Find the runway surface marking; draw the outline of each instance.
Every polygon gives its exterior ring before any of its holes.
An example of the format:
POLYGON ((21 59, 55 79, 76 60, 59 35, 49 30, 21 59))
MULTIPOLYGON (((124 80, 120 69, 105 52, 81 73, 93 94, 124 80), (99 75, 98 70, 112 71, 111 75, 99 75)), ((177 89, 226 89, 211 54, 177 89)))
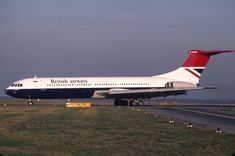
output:
POLYGON ((233 119, 235 119, 235 117, 229 116, 218 114, 217 114, 206 112, 194 110, 185 109, 181 108, 171 108, 173 109, 185 111, 191 112, 198 113, 206 115, 214 116, 226 118, 233 119))

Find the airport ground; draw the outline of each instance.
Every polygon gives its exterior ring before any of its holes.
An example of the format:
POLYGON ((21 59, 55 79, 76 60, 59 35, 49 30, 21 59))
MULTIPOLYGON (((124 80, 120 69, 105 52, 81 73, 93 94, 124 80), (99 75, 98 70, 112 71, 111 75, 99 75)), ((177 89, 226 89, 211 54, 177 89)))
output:
POLYGON ((179 119, 186 122, 194 124, 200 124, 201 126, 205 126, 209 128, 216 129, 221 129, 221 130, 226 132, 235 134, 235 105, 229 104, 231 105, 211 105, 191 104, 184 104, 182 105, 173 105, 175 106, 170 105, 160 106, 162 105, 143 107, 142 109, 149 111, 153 113, 161 114, 161 115, 174 119, 174 118, 179 119))
MULTIPOLYGON (((145 107, 114 107, 110 101, 91 101, 95 104, 90 108, 65 108, 65 101, 44 101, 36 102, 34 107, 26 106, 26 100, 0 100, 0 154, 5 155, 96 155, 174 155, 233 155, 235 151, 235 134, 228 132, 216 133, 214 129, 193 122, 193 127, 188 127, 188 121, 174 118, 174 123, 170 124, 169 121, 170 116, 161 112, 172 110, 170 106, 156 106, 151 103, 145 107)), ((216 110, 207 108, 208 115, 217 113, 217 107, 227 112, 226 117, 234 113, 234 107, 220 107, 217 105, 216 110)), ((194 107, 189 107, 188 105, 180 106, 173 106, 182 111, 185 109, 190 111, 192 108, 195 114, 199 110, 194 107)))

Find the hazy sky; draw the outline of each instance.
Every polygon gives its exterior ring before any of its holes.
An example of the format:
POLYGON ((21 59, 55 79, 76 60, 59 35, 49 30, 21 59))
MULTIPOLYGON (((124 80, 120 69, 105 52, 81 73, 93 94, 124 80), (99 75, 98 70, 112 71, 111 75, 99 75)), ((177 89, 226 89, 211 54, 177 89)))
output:
MULTIPOLYGON (((0 96, 3 96, 3 90, 14 81, 36 75, 40 77, 45 76, 152 76, 172 70, 183 64, 186 57, 188 49, 235 49, 235 0, 178 0, 178 1, 166 0, 62 0, 0 0, 0 90, 1 88, 0 96)), ((235 53, 215 56, 208 65, 201 80, 201 84, 206 85, 215 85, 222 88, 216 91, 198 91, 190 92, 188 97, 197 98, 235 98, 235 74, 234 70, 235 66, 235 53)))

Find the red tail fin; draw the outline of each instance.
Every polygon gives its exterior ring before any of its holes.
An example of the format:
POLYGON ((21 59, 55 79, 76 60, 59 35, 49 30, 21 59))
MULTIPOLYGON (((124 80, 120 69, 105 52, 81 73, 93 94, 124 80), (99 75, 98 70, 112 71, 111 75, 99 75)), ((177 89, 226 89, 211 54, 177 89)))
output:
POLYGON ((158 77, 162 77, 175 80, 176 81, 180 81, 187 82, 195 84, 198 84, 202 73, 211 56, 213 55, 230 52, 235 52, 235 50, 215 50, 211 51, 197 50, 189 50, 189 56, 183 65, 183 66, 173 71, 161 75, 155 76, 158 77))
POLYGON ((208 62, 210 58, 210 56, 223 53, 231 52, 235 52, 235 50, 215 50, 211 51, 197 50, 190 50, 188 51, 190 55, 183 65, 182 67, 205 67, 208 62))

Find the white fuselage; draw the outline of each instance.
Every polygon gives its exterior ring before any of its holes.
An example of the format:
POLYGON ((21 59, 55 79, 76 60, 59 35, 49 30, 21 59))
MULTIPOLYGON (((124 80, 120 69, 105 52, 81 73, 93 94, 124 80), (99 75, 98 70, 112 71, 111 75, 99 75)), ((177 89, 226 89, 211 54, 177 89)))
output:
POLYGON ((159 88, 163 88, 167 82, 172 81, 169 79, 157 77, 48 77, 46 78, 31 78, 25 79, 15 82, 7 88, 8 92, 12 96, 20 98, 89 98, 94 97, 95 91, 99 90, 122 89, 136 89, 159 88), (12 89, 12 93, 10 92, 12 89))

